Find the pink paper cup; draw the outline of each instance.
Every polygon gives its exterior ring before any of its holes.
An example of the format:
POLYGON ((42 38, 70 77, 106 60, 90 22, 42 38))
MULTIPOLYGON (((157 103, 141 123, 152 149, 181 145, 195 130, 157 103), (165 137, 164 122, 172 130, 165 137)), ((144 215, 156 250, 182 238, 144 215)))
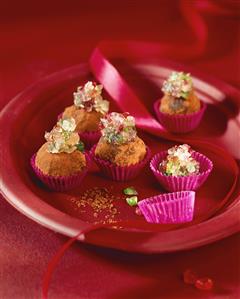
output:
POLYGON ((157 100, 154 104, 154 110, 157 117, 157 118, 163 127, 168 131, 175 133, 187 133, 192 131, 196 129, 199 125, 206 109, 206 104, 203 102, 201 102, 201 107, 199 111, 189 114, 181 114, 171 115, 166 113, 162 113, 159 109, 160 103, 161 103, 161 99, 157 100))
POLYGON ((200 173, 196 175, 182 176, 168 176, 159 171, 159 164, 165 159, 167 155, 167 151, 163 151, 155 155, 152 159, 150 163, 150 168, 158 181, 163 188, 171 192, 180 191, 192 190, 197 190, 206 180, 213 169, 213 165, 212 161, 202 154, 197 152, 192 153, 193 158, 197 160, 200 164, 200 173))
POLYGON ((91 131, 87 132, 78 133, 79 135, 81 140, 84 144, 87 149, 91 149, 92 146, 96 144, 99 140, 101 136, 101 135, 100 131, 91 131))
POLYGON ((50 189, 54 191, 58 191, 61 192, 70 190, 75 188, 81 185, 82 180, 85 176, 88 170, 90 163, 90 159, 87 154, 86 157, 86 166, 81 172, 68 176, 53 176, 44 174, 41 170, 37 167, 35 162, 36 154, 34 154, 31 158, 30 163, 33 170, 38 179, 50 189))
POLYGON ((145 166, 148 162, 151 156, 150 150, 147 146, 147 152, 143 160, 138 163, 134 165, 128 166, 119 166, 112 163, 110 161, 104 160, 96 156, 95 153, 96 146, 97 145, 93 146, 90 152, 90 154, 94 161, 97 165, 102 173, 107 177, 115 181, 119 181, 123 182, 128 181, 135 178, 145 166))
POLYGON ((194 212, 195 195, 195 191, 179 191, 181 192, 168 193, 159 195, 149 198, 143 200, 138 203, 138 205, 146 221, 152 223, 160 223, 164 224, 177 223, 183 223, 192 221, 194 212))

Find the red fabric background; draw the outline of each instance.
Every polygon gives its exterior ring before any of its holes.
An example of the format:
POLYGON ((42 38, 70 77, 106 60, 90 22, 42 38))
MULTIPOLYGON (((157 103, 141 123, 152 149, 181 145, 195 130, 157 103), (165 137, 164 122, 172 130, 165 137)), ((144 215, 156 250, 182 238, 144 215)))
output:
MULTIPOLYGON (((240 67, 239 62, 239 1, 233 1, 164 1, 122 1, 118 3, 107 1, 71 1, 60 3, 54 0, 48 3, 20 2, 0 5, 0 109, 4 106, 15 94, 40 78, 52 72, 74 64, 87 61, 92 50, 101 39, 127 39, 160 42, 168 45, 169 49, 164 55, 214 75, 236 86, 239 82, 240 67), (182 7, 188 10, 193 5, 198 16, 203 19, 207 34, 205 40, 201 30, 196 34, 193 23, 199 18, 195 15, 187 20, 182 7), (189 56, 178 54, 189 45, 189 56)), ((197 249, 180 253, 148 256, 124 253, 84 245, 76 244, 66 254, 56 271, 50 287, 49 298, 188 298, 238 298, 240 291, 239 287, 240 281, 239 259, 240 239, 238 234, 222 241, 197 249), (217 285, 213 292, 205 293, 183 284, 180 274, 188 267, 193 268, 201 274, 211 276, 217 285)), ((0 298, 40 298, 42 276, 49 260, 59 246, 65 242, 66 238, 47 230, 20 214, 0 197, 0 298)))

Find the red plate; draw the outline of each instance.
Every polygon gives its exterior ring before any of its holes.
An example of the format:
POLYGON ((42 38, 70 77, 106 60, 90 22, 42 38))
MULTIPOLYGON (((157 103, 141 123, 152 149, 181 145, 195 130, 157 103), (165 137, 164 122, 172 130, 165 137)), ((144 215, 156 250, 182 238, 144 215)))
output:
MULTIPOLYGON (((50 192, 41 185, 32 174, 29 164, 29 159, 44 141, 43 135, 46 130, 50 130, 56 121, 57 115, 63 111, 64 107, 72 104, 72 93, 78 85, 91 78, 89 70, 84 64, 54 74, 31 86, 12 100, 1 113, 0 117, 1 139, 2 146, 1 159, 4 171, 1 171, 1 191, 5 198, 16 208, 25 215, 44 226, 68 236, 75 236, 80 230, 89 228, 89 223, 96 220, 90 212, 84 212, 73 204, 72 199, 79 196, 85 189, 97 186, 109 186, 110 181, 102 177, 94 166, 80 188, 70 192, 62 193, 50 192)), ((135 215, 134 209, 128 206, 123 200, 116 201, 116 206, 119 211, 118 220, 137 220, 135 228, 114 229, 102 228, 91 232, 87 234, 85 241, 89 243, 123 250, 148 253, 174 251, 196 247, 221 239, 238 231, 240 226, 239 215, 239 187, 237 183, 237 164, 229 155, 225 160, 224 152, 219 151, 219 155, 209 149, 204 152, 214 162, 214 168, 213 172, 205 184, 197 193, 194 223, 177 227, 153 225, 147 224, 142 217, 135 215)), ((235 157, 238 153, 236 138, 239 133, 239 124, 236 119, 239 112, 239 105, 237 101, 238 90, 224 83, 201 76, 194 77, 196 89, 202 100, 208 103, 207 111, 200 127, 194 133, 186 135, 188 139, 195 138, 204 139, 219 144, 235 157)), ((135 65, 133 70, 125 69, 125 75, 137 92, 146 97, 151 111, 153 99, 160 95, 159 88, 151 89, 136 81, 136 71, 143 76, 148 76, 148 83, 160 85, 172 69, 180 69, 176 64, 163 62, 161 66, 143 65, 135 65)), ((154 179, 147 167, 140 176, 129 184, 112 182, 112 192, 117 195, 125 186, 134 185, 138 190, 141 198, 164 192, 154 179)), ((158 139, 141 132, 144 139, 154 153, 167 148, 175 143, 158 139)), ((111 110, 117 109, 113 102, 111 110)), ((194 70, 190 70, 193 75, 197 74, 194 70)))

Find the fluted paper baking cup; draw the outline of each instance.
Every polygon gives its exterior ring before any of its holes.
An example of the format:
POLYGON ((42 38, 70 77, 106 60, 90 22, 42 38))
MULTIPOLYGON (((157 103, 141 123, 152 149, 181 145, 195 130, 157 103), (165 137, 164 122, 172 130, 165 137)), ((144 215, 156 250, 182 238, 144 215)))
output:
POLYGON ((168 131, 175 133, 187 133, 192 131, 198 127, 201 121, 203 116, 206 109, 206 104, 203 102, 201 102, 201 107, 199 111, 193 113, 187 114, 177 114, 171 115, 166 113, 162 113, 159 109, 161 101, 161 100, 162 99, 158 100, 154 103, 154 110, 157 117, 162 126, 168 131))
POLYGON ((194 213, 195 193, 194 191, 182 191, 178 192, 162 194, 152 197, 143 200, 138 203, 138 205, 143 215, 147 222, 154 223, 162 223, 166 224, 175 223, 181 223, 188 222, 192 221, 194 213))
POLYGON ((115 181, 128 181, 136 177, 148 162, 150 158, 151 155, 150 150, 148 147, 146 147, 147 151, 145 156, 143 160, 138 163, 134 165, 128 166, 119 166, 112 163, 110 161, 104 160, 95 155, 95 152, 96 146, 97 145, 93 146, 90 152, 90 154, 102 173, 107 177, 115 181))
POLYGON ((76 188, 77 187, 81 185, 82 180, 85 176, 88 170, 90 162, 90 160, 87 154, 85 155, 86 159, 86 166, 82 171, 72 175, 66 176, 53 176, 45 174, 37 167, 35 162, 36 154, 34 154, 30 160, 31 166, 35 174, 42 183, 46 185, 49 189, 56 191, 61 191, 59 192, 65 191, 76 188))
POLYGON ((163 188, 171 192, 178 191, 192 190, 196 190, 205 182, 212 170, 213 164, 211 160, 202 154, 195 151, 192 154, 193 158, 200 163, 200 173, 196 175, 182 176, 168 176, 162 173, 159 169, 159 164, 165 159, 167 155, 167 151, 163 151, 155 155, 152 159, 150 163, 150 167, 154 175, 163 188))
POLYGON ((88 131, 90 132, 86 132, 78 133, 82 142, 83 142, 86 148, 89 149, 98 142, 101 136, 101 135, 100 131, 88 131))

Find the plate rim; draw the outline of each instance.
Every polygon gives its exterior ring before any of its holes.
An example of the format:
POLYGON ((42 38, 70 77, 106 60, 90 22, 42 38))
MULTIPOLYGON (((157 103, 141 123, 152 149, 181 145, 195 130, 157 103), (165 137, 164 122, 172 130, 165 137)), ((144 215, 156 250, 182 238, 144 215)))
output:
MULTIPOLYGON (((235 216, 240 206, 239 195, 235 200, 231 207, 224 212, 208 220, 193 226, 172 231, 164 232, 145 233, 143 234, 148 234, 147 239, 144 243, 126 246, 124 243, 114 243, 108 244, 103 242, 97 243, 92 240, 86 239, 84 242, 104 247, 108 247, 126 251, 147 253, 160 252, 167 252, 184 250, 201 246, 211 243, 233 234, 240 230, 240 218, 235 216), (211 234, 216 233, 209 238, 203 235, 201 240, 196 240, 184 247, 180 244, 175 244, 175 248, 163 246, 156 246, 156 239, 159 241, 167 235, 170 239, 175 237, 176 241, 181 235, 181 240, 184 235, 186 240, 186 231, 197 230, 199 234, 203 231, 206 225, 211 226, 211 234), (218 223, 218 232, 219 230, 219 224, 223 228, 222 233, 217 233, 216 229, 217 225, 218 223), (223 219, 228 222, 230 228, 228 232, 225 232, 226 224, 223 219)), ((0 192, 7 201, 15 208, 23 214, 34 221, 56 232, 72 237, 77 235, 80 229, 89 227, 90 224, 62 212, 43 201, 39 198, 41 209, 46 205, 49 211, 54 214, 57 214, 58 222, 56 219, 50 218, 43 213, 36 210, 25 205, 23 201, 17 197, 14 196, 14 192, 8 189, 8 185, 2 171, 0 174, 1 185, 0 186, 0 192), (63 225, 63 222, 68 224, 70 226, 63 225)), ((89 72, 87 64, 79 64, 56 72, 47 76, 32 84, 14 97, 0 112, 0 123, 18 100, 28 96, 32 92, 37 94, 38 90, 43 88, 52 80, 58 83, 62 80, 66 80, 65 75, 68 74, 68 79, 75 78, 78 72, 84 71, 89 72)), ((18 105, 15 111, 16 116, 24 103, 22 101, 22 105, 18 105)), ((235 87, 231 86, 231 90, 237 93, 239 92, 235 87)), ((108 233, 112 234, 112 230, 104 229, 108 233)), ((226 83, 219 81, 218 85, 226 83)), ((114 233, 117 239, 117 231, 114 231, 114 233)), ((7 134, 5 134, 3 140, 7 138, 7 134)), ((224 85, 229 89, 229 84, 224 85)), ((166 67, 170 68, 167 66, 168 62, 165 62, 166 67)), ((174 64, 173 62, 170 66, 171 68, 174 64)), ((160 66, 164 65, 163 61, 160 66)), ((214 78, 215 83, 218 81, 214 78)), ((178 63, 176 67, 180 67, 178 63)), ((194 75, 197 72, 193 71, 194 75)), ((36 197, 33 192, 30 192, 36 197)), ((7 129, 10 131, 11 127, 7 129)), ((200 76, 198 78, 202 80, 200 76)))

